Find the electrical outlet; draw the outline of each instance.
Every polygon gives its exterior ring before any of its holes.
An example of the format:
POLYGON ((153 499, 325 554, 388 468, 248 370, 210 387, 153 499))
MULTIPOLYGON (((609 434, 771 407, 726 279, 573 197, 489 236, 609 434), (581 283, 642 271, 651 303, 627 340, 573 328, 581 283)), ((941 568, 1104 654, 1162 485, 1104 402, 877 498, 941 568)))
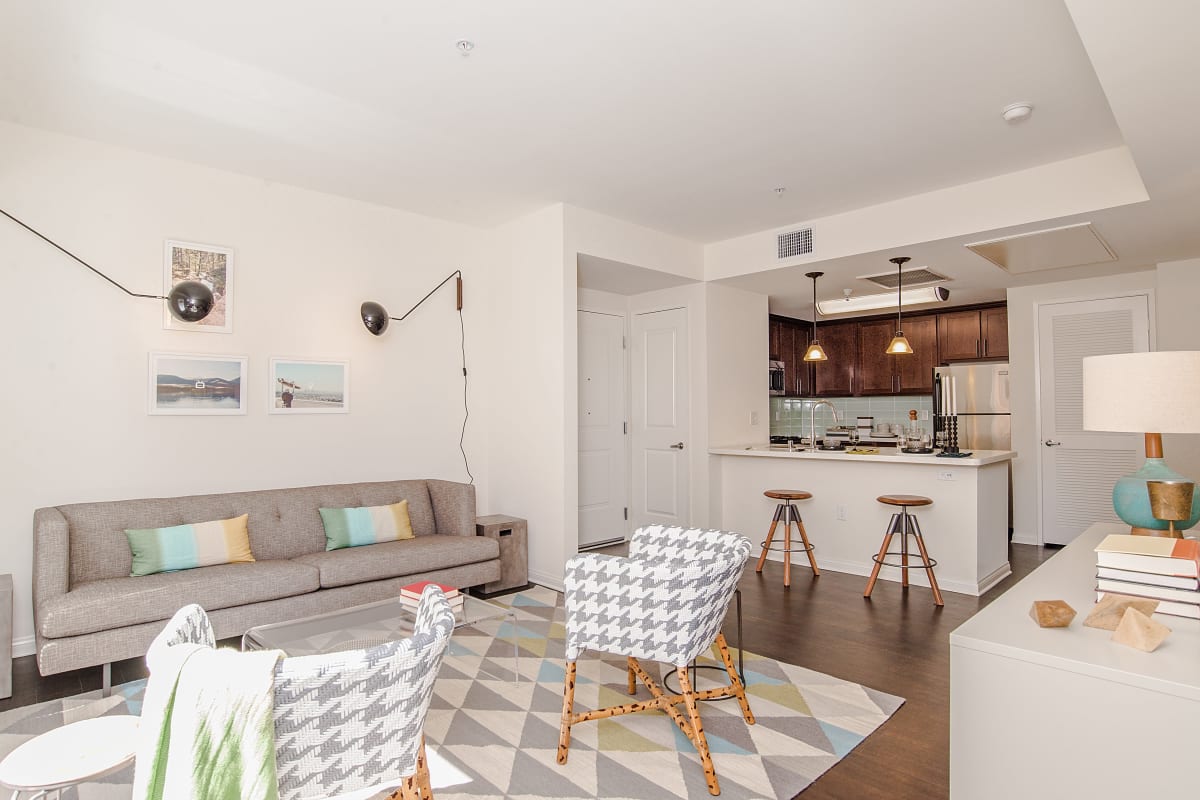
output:
POLYGON ((847 521, 847 515, 846 506, 840 504, 836 506, 835 512, 836 520, 841 521, 847 521))
POLYGON ((930 418, 930 411, 925 409, 919 410, 919 420, 924 421, 928 421, 930 418))
POLYGON ((940 471, 937 475, 937 479, 943 481, 951 481, 956 480, 954 472, 950 471, 940 471))
POLYGON ((750 426, 757 426, 759 423, 759 413, 756 411, 750 411, 750 426))

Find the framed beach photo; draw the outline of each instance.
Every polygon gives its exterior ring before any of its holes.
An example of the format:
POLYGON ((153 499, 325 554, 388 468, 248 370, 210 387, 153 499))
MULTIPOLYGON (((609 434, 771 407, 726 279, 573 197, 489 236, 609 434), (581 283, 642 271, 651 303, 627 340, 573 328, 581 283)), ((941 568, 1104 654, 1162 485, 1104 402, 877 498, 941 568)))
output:
POLYGON ((269 379, 269 414, 302 414, 349 413, 349 362, 271 358, 270 362, 269 379))
POLYGON ((164 265, 164 295, 169 295, 174 286, 184 281, 196 281, 205 285, 213 292, 214 302, 212 311, 202 320, 192 323, 174 318, 164 304, 163 326, 168 329, 218 333, 231 333, 233 317, 233 250, 225 247, 172 240, 167 240, 165 244, 164 265))
POLYGON ((244 415, 246 411, 244 388, 246 383, 248 357, 240 356, 151 353, 149 360, 149 413, 153 415, 244 415))

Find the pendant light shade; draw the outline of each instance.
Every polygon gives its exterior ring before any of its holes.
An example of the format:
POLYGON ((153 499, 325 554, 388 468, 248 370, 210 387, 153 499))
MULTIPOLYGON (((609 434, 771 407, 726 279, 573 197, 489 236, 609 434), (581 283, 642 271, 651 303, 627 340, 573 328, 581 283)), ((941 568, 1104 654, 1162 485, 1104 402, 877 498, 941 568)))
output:
POLYGON ((912 346, 904 335, 902 329, 902 265, 911 259, 908 257, 895 257, 888 260, 897 265, 898 274, 897 297, 897 332, 889 344, 885 352, 890 355, 910 355, 914 353, 912 346))
POLYGON ((816 332, 818 311, 816 307, 816 279, 822 276, 824 272, 809 272, 805 276, 811 278, 813 283, 813 338, 811 343, 807 349, 803 358, 804 362, 813 362, 826 361, 827 357, 819 342, 816 332))

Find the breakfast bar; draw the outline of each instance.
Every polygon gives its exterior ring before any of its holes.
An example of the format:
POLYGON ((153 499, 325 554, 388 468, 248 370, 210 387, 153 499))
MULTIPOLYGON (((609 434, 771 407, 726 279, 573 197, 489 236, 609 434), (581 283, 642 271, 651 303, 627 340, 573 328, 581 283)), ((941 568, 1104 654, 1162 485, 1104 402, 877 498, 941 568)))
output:
MULTIPOLYGON (((856 454, 849 452, 794 451, 762 445, 710 449, 714 526, 743 533, 758 546, 770 527, 775 501, 762 496, 767 489, 798 489, 814 496, 797 504, 820 569, 867 576, 893 510, 875 501, 882 494, 911 494, 929 497, 934 503, 919 510, 920 524, 931 555, 937 560, 936 575, 942 590, 978 596, 1011 573, 1008 557, 1008 463, 1016 454, 1011 451, 976 451, 966 458, 945 458, 934 455, 911 455, 882 448, 878 454, 856 454)), ((900 569, 884 566, 880 579, 900 581, 900 569)), ((929 586, 923 571, 910 569, 910 583, 929 586)), ((808 566, 804 557, 793 553, 793 568, 808 566)))

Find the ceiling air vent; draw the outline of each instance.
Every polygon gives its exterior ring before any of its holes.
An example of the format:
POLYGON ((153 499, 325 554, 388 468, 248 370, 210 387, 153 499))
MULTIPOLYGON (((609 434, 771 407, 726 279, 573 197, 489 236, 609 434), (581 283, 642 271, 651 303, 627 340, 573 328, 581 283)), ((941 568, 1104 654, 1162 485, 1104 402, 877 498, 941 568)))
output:
MULTIPOLYGON (((902 273, 904 286, 918 286, 943 282, 949 279, 945 276, 934 272, 926 267, 921 267, 916 269, 906 270, 902 273)), ((895 271, 874 275, 858 276, 861 280, 865 280, 887 289, 897 289, 899 277, 895 271)))
POLYGON ((804 228, 778 234, 777 239, 777 259, 786 259, 813 253, 813 228, 804 228))

